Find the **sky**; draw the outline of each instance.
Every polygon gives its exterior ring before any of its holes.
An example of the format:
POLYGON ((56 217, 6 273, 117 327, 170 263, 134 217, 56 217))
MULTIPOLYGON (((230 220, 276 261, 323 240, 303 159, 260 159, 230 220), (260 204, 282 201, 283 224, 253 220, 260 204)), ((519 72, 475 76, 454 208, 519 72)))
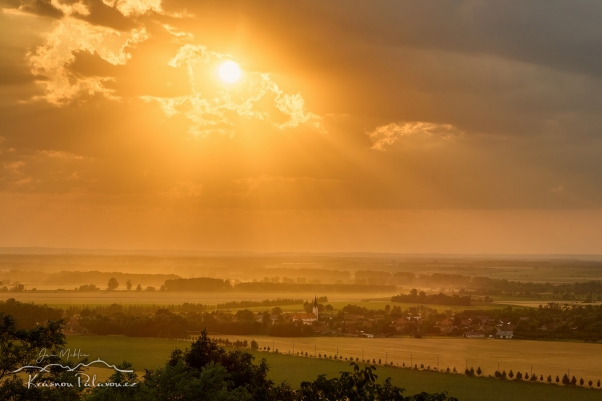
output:
POLYGON ((602 254, 602 23, 602 4, 598 1, 403 1, 334 1, 64 0, 0 0, 0 247, 25 246, 131 249, 182 249, 216 251, 602 254), (230 61, 240 66, 241 78, 229 83, 220 77, 219 67, 230 61))

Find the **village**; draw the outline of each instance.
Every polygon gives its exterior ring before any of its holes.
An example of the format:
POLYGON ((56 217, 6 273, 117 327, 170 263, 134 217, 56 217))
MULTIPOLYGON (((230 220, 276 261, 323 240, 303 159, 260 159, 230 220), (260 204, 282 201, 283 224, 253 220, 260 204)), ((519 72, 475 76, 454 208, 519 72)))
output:
POLYGON ((399 306, 384 305, 384 309, 371 309, 351 304, 338 309, 327 303, 327 297, 320 298, 321 303, 316 296, 312 302, 305 301, 302 311, 286 312, 278 306, 264 310, 252 311, 248 309, 181 312, 181 306, 160 307, 144 312, 134 312, 116 304, 103 308, 66 309, 63 316, 66 322, 65 333, 70 335, 85 334, 123 334, 133 336, 166 337, 186 337, 191 333, 197 333, 204 329, 214 334, 266 334, 277 337, 314 336, 382 337, 411 336, 417 338, 443 336, 471 339, 506 339, 539 337, 584 334, 588 332, 588 327, 574 326, 575 322, 566 317, 575 310, 564 310, 553 305, 543 308, 488 310, 442 311, 423 305, 403 309, 399 306))

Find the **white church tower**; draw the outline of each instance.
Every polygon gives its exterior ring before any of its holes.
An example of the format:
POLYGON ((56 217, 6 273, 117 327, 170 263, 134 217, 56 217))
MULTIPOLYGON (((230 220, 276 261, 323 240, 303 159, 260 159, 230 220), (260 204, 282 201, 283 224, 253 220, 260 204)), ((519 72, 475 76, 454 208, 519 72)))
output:
POLYGON ((313 313, 316 317, 316 320, 318 320, 318 303, 316 295, 315 297, 313 307, 313 313))

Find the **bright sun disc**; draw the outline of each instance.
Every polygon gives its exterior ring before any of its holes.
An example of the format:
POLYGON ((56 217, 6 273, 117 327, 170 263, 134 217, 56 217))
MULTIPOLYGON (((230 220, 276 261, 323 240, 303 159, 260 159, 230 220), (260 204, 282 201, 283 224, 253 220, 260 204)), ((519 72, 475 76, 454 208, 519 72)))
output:
POLYGON ((239 67, 234 61, 228 61, 224 63, 219 67, 219 75, 222 80, 229 83, 232 83, 238 80, 241 76, 241 71, 239 67))

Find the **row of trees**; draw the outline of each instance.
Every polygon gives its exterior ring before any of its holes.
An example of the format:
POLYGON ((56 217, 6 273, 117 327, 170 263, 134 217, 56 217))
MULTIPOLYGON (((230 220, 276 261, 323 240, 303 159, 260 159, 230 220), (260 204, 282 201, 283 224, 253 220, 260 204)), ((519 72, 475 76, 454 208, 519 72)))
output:
MULTIPOLYGON (((590 379, 587 383, 582 377, 578 382, 574 375, 571 380, 568 375, 564 374, 562 380, 557 375, 554 380, 550 374, 545 380, 542 374, 538 376, 535 372, 531 374, 527 373, 523 374, 519 371, 515 374, 511 369, 507 374, 505 370, 501 372, 496 371, 494 376, 499 379, 513 379, 519 381, 523 379, 527 381, 544 383, 544 380, 551 384, 555 383, 558 384, 561 382, 565 385, 570 386, 575 386, 578 384, 583 387, 586 383, 590 387, 594 387, 594 383, 599 389, 602 383, 599 379, 596 383, 590 379)), ((470 372, 466 372, 467 375, 474 375, 472 367, 470 372)))
POLYGON ((428 295, 423 291, 419 291, 416 289, 412 289, 409 294, 400 294, 391 298, 391 302, 426 304, 450 305, 459 306, 471 306, 471 296, 461 296, 454 294, 451 296, 443 294, 443 293, 428 295))
POLYGON ((271 300, 267 299, 260 301, 242 300, 244 301, 234 301, 223 303, 218 303, 216 306, 217 309, 235 309, 251 307, 265 307, 281 305, 299 305, 305 302, 301 299, 283 298, 279 298, 271 300))

